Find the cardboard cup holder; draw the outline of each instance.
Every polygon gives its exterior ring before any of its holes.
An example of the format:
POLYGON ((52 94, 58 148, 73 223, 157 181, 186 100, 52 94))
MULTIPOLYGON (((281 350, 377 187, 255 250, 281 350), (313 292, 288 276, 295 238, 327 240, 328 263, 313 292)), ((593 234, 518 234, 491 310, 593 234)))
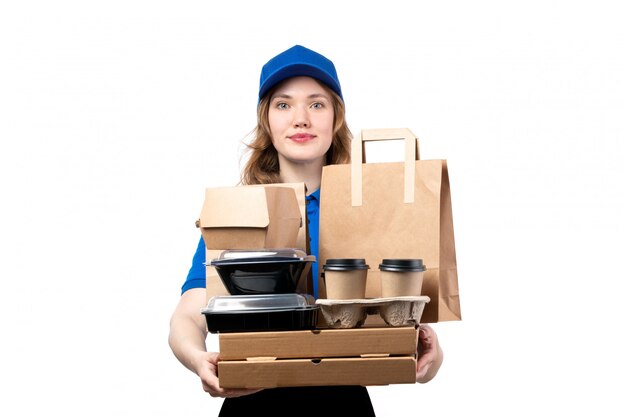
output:
POLYGON ((389 326, 396 327, 415 325, 419 324, 425 306, 431 299, 427 296, 400 296, 396 297, 343 300, 317 299, 316 304, 320 305, 320 320, 319 327, 340 328, 352 328, 361 327, 369 314, 378 314, 389 326))

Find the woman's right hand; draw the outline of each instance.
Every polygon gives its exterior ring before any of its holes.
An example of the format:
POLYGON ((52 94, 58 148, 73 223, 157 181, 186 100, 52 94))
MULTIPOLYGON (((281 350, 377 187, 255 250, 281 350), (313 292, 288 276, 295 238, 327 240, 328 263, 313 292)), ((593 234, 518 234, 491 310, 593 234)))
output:
POLYGON ((217 373, 218 365, 219 353, 213 352, 202 352, 199 358, 196 373, 200 377, 204 391, 208 393, 213 397, 232 398, 255 393, 261 391, 261 389, 247 389, 243 388, 239 389, 229 388, 225 389, 220 387, 217 373))
POLYGON ((206 341, 207 333, 205 317, 199 312, 206 302, 206 292, 204 288, 194 288, 183 293, 170 321, 170 332, 168 340, 174 354, 183 365, 200 377, 204 391, 215 397, 236 397, 250 394, 260 391, 259 389, 224 389, 220 387, 217 374, 219 353, 206 351, 206 341))

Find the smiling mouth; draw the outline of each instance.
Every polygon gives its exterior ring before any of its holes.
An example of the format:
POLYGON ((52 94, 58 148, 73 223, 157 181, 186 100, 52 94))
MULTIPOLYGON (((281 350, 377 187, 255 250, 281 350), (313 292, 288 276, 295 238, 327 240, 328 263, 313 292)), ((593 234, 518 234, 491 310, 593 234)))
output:
POLYGON ((296 142, 305 142, 313 139, 314 137, 314 135, 306 134, 295 134, 289 137, 289 139, 296 142))

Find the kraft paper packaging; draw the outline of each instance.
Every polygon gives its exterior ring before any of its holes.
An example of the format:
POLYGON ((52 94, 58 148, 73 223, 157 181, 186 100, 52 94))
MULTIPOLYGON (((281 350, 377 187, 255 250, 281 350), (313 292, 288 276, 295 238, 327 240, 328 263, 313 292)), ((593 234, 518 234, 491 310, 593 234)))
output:
MULTIPOLYGON (((368 274, 368 287, 366 296, 372 298, 380 297, 380 272, 374 267, 386 258, 422 258, 427 269, 423 279, 422 294, 429 296, 431 300, 426 306, 420 322, 426 323, 461 320, 460 304, 449 180, 446 160, 419 160, 417 139, 409 129, 362 130, 361 136, 353 138, 351 163, 325 166, 322 173, 320 204, 320 233, 319 264, 323 265, 328 258, 364 258, 372 268, 368 274), (365 163, 363 143, 367 141, 405 139, 405 162, 365 163)), ((324 298, 324 288, 320 285, 320 297, 324 298)))

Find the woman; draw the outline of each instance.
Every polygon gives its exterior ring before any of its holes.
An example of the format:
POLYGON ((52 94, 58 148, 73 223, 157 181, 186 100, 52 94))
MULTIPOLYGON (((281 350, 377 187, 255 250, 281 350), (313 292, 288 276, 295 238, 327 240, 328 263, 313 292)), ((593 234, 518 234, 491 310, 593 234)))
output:
MULTIPOLYGON (((312 254, 318 254, 318 225, 319 191, 323 165, 349 162, 349 147, 351 136, 345 120, 345 110, 340 84, 333 63, 322 55, 301 46, 296 45, 273 58, 264 65, 261 74, 255 138, 249 146, 251 154, 242 174, 242 184, 258 184, 292 182, 304 182, 307 190, 307 212, 312 254)), ((335 407, 324 407, 321 412, 317 407, 339 401, 349 406, 353 415, 375 415, 366 387, 301 387, 260 390, 238 389, 224 389, 220 387, 217 372, 218 353, 206 351, 205 343, 207 332, 205 318, 197 312, 206 305, 204 244, 201 239, 178 305, 171 319, 169 343, 176 357, 189 369, 200 377, 204 390, 214 397, 226 397, 220 415, 242 415, 246 412, 267 411, 274 415, 309 415, 330 414, 335 407)), ((417 382, 425 383, 435 376, 444 358, 435 333, 430 326, 421 325, 419 335, 419 354, 416 372, 417 382)), ((313 276, 317 277, 317 264, 313 264, 313 276)))

